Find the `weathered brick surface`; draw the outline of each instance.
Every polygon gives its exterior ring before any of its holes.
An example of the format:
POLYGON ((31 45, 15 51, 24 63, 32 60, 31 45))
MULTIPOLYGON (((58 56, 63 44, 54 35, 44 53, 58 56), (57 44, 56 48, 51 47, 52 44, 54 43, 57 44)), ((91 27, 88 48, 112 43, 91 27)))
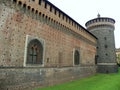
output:
MULTIPOLYGON (((59 64, 59 53, 61 53, 61 59, 62 57, 61 64, 64 66, 72 66, 73 64, 73 50, 74 48, 78 48, 80 49, 81 57, 81 63, 86 64, 94 64, 94 58, 95 50, 95 46, 89 43, 91 41, 89 41, 82 39, 83 37, 82 35, 80 40, 80 37, 74 36, 69 31, 65 31, 66 28, 62 28, 58 25, 60 29, 59 30, 56 26, 54 29, 54 23, 49 21, 48 22, 53 24, 53 26, 49 25, 42 20, 41 22, 37 19, 33 18, 29 15, 28 17, 27 14, 23 14, 20 10, 17 10, 4 5, 1 5, 1 16, 0 18, 4 20, 1 21, 1 29, 0 33, 1 41, 1 51, 4 51, 2 52, 1 53, 1 66, 23 66, 24 58, 25 45, 26 39, 26 35, 28 35, 39 38, 43 39, 45 42, 45 58, 44 63, 46 67, 48 65, 53 66, 57 66, 55 65, 59 64), (49 59, 49 63, 46 63, 46 59, 49 59)), ((17 5, 16 8, 18 8, 17 5)))
MULTIPOLYGON (((33 87, 50 85, 66 81, 89 75, 95 73, 96 70, 94 59, 96 51, 96 38, 84 29, 84 28, 74 21, 66 16, 63 17, 66 18, 71 21, 70 22, 70 23, 64 19, 65 20, 62 20, 62 16, 60 17, 59 18, 58 13, 59 9, 56 16, 53 12, 51 12, 47 9, 44 8, 44 2, 43 1, 41 6, 38 6, 37 0, 34 1, 36 2, 30 2, 26 1, 26 6, 31 6, 30 10, 23 8, 24 4, 24 0, 0 0, 0 71, 1 89, 10 90, 25 90, 29 89, 33 87), (44 66, 42 67, 26 67, 24 66, 26 53, 25 52, 27 42, 27 38, 28 34, 31 37, 42 39, 44 42, 44 66), (74 49, 78 49, 80 52, 80 65, 74 67, 73 60, 74 49), (41 11, 41 15, 35 14, 35 11, 31 8, 37 9, 39 13, 41 11), (22 1, 22 6, 20 2, 17 1, 22 1)), ((63 14, 62 12, 61 15, 63 14)))

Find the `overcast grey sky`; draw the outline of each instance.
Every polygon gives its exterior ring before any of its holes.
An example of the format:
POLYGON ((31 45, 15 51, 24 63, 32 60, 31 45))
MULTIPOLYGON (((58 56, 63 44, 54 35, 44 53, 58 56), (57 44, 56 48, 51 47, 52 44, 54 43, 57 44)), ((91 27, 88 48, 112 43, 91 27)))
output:
POLYGON ((97 14, 100 13, 101 17, 109 17, 115 19, 116 23, 115 24, 115 42, 116 48, 120 48, 120 10, 119 12, 120 6, 120 0, 48 0, 52 3, 67 14, 75 20, 80 24, 85 27, 85 23, 89 20, 97 17, 97 14))

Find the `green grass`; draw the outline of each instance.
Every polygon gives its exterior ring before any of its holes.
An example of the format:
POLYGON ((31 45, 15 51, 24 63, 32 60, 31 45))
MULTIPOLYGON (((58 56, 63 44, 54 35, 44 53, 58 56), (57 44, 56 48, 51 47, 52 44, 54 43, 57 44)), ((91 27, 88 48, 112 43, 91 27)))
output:
POLYGON ((120 90, 120 71, 119 69, 119 73, 109 74, 97 74, 90 76, 86 78, 84 78, 77 80, 72 81, 60 84, 54 85, 55 86, 50 86, 42 88, 34 89, 37 90, 120 90))

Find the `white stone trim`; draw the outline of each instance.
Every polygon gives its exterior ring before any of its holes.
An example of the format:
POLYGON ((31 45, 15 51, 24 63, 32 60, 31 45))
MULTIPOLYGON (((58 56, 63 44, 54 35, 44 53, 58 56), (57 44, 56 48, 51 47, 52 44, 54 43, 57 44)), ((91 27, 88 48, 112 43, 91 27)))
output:
POLYGON ((24 54, 24 61, 23 65, 25 68, 26 64, 27 54, 27 45, 28 39, 28 35, 26 35, 25 47, 24 51, 25 49, 24 54))
POLYGON ((74 62, 74 58, 75 48, 73 48, 73 66, 75 66, 74 62))
POLYGON ((90 32, 98 31, 102 29, 102 30, 111 30, 112 31, 114 30, 108 27, 108 28, 101 28, 101 29, 91 29, 90 32), (108 28, 109 28, 109 29, 108 28))
POLYGON ((97 63, 97 65, 118 65, 115 63, 97 63))
POLYGON ((44 67, 44 63, 45 55, 45 40, 41 38, 36 37, 28 35, 26 35, 25 49, 24 54, 24 61, 23 66, 26 67, 44 67), (37 39, 38 40, 42 43, 43 47, 43 64, 42 65, 36 64, 26 64, 27 58, 27 49, 28 43, 32 40, 34 39, 37 39))

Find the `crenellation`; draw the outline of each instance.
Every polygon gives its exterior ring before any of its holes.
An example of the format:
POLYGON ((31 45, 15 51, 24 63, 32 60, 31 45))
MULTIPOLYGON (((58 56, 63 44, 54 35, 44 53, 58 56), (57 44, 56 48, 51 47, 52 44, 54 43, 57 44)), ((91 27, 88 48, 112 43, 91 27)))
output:
MULTIPOLYGON (((75 79, 79 78, 82 76, 87 76, 92 74, 96 72, 95 59, 96 52, 97 38, 78 23, 62 11, 47 0, 0 0, 0 56, 0 79, 6 82, 2 82, 4 85, 0 86, 0 89, 3 90, 3 88, 8 89, 13 89, 26 90, 29 88, 33 88, 39 86, 40 87, 75 79), (59 81, 58 78, 62 78, 59 81)), ((98 24, 102 24, 101 29, 110 29, 107 31, 104 31, 111 35, 113 27, 114 21, 105 19, 96 19, 85 24, 87 25, 93 24, 90 26, 93 27, 99 28, 98 24), (108 28, 108 26, 112 26, 110 27, 108 28)), ((103 38, 105 42, 104 49, 108 50, 111 46, 107 44, 107 40, 111 40, 107 34, 106 39, 104 36, 103 38)), ((104 56, 110 56, 109 53, 104 52, 104 56)), ((0 84, 1 85, 1 81, 0 84)))
POLYGON ((95 25, 100 24, 109 24, 113 26, 115 25, 112 25, 116 22, 112 19, 110 18, 101 17, 103 18, 98 18, 91 20, 90 21, 86 23, 86 27, 87 26, 89 25, 90 27, 90 23, 92 25, 97 24, 95 25))
MULTIPOLYGON (((59 17, 59 12, 61 16, 61 11, 59 11, 55 7, 52 8, 54 9, 54 14, 55 14, 55 17, 54 18, 55 18, 55 20, 59 21, 59 18, 61 18, 62 19, 62 24, 66 25, 67 22, 66 22, 65 18, 67 19, 66 15, 64 16, 64 13, 62 14, 62 17, 59 17), (59 18, 58 18, 59 17, 59 18)), ((34 14, 35 14, 35 17, 37 13, 35 13, 35 10, 36 12, 39 12, 39 10, 36 10, 34 9, 35 8, 32 2, 29 2, 29 4, 28 5, 30 5, 30 6, 28 6, 28 10, 31 10, 29 12, 32 11, 31 15, 32 14, 32 17, 34 18, 34 14), (34 8, 31 8, 32 5, 34 8)), ((76 26, 78 24, 74 23, 73 19, 72 21, 68 20, 71 21, 69 23, 72 22, 71 25, 68 24, 69 25, 68 27, 70 26, 70 27, 72 30, 74 30, 79 28, 76 28, 76 26), (71 26, 72 25, 72 26, 71 26)), ((44 15, 47 17, 46 15, 47 14, 48 15, 50 14, 50 8, 46 8, 47 10, 49 10, 49 13, 47 13, 48 11, 46 12, 45 10, 44 12, 42 11, 44 14, 43 14, 43 17, 44 17, 44 15), (45 14, 46 13, 46 14, 45 14)), ((41 2, 44 3, 44 7, 47 7, 45 6, 45 2, 48 7, 47 2, 46 1, 41 2)), ((20 5, 22 4, 21 1, 23 2, 22 0, 19 0, 18 3, 20 5)), ((26 7, 26 4, 21 5, 25 8, 26 7)), ((17 2, 16 0, 14 2, 17 2)), ((51 15, 52 17, 53 15, 51 15)), ((88 34, 86 33, 86 34, 88 34)), ((37 1, 36 1, 37 2, 37 1)), ((70 19, 70 18, 69 18, 70 19)), ((43 20, 44 21, 44 20, 43 20)), ((61 21, 61 20, 60 20, 61 21)))

